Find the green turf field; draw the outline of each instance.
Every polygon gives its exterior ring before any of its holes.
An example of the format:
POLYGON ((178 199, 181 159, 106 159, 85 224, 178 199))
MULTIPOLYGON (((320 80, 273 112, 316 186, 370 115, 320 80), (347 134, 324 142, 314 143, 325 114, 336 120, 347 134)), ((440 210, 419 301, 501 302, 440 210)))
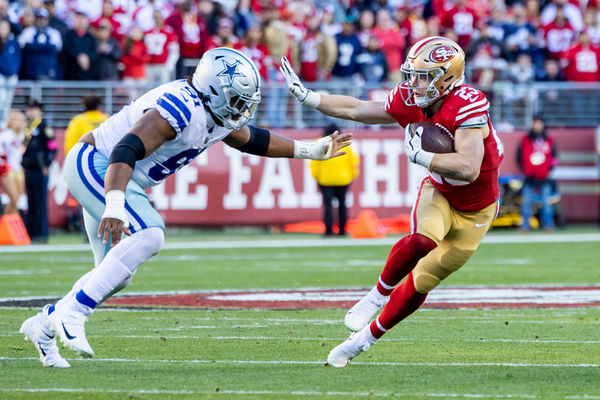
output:
MULTIPOLYGON (((66 348, 61 351, 73 367, 65 370, 43 368, 32 345, 17 332, 21 323, 38 309, 0 308, 0 398, 79 399, 111 398, 128 399, 198 398, 233 399, 344 399, 374 397, 413 399, 600 399, 600 308, 441 309, 423 308, 387 334, 383 340, 342 369, 323 366, 329 350, 349 335, 343 324, 344 309, 297 310, 224 309, 132 310, 98 309, 87 324, 88 338, 96 353, 92 360, 79 359, 66 348)), ((325 246, 306 244, 298 247, 297 241, 316 238, 299 235, 263 235, 252 233, 201 234, 189 232, 167 235, 167 244, 175 244, 141 267, 126 293, 207 290, 322 288, 367 288, 376 281, 391 245, 353 245, 351 241, 324 240, 325 246), (217 243, 213 248, 185 248, 187 244, 217 243), (234 248, 219 245, 230 242, 234 248)), ((469 263, 445 282, 442 286, 519 285, 600 285, 600 235, 587 240, 557 241, 571 236, 540 235, 542 243, 506 243, 493 231, 488 237, 501 243, 483 244, 469 263)), ((89 269, 93 259, 79 237, 55 237, 45 251, 15 252, 0 248, 0 298, 57 297, 67 292, 73 281, 89 269), (76 250, 58 251, 73 242, 76 250)), ((515 241, 527 242, 531 235, 515 241)))

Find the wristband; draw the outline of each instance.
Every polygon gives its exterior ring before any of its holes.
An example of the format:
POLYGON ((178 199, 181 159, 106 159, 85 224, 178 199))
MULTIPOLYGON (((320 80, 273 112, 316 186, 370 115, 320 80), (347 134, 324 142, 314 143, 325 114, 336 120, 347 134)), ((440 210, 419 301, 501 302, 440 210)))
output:
POLYGON ((300 101, 305 105, 312 107, 312 108, 316 108, 320 105, 321 101, 321 95, 318 93, 311 90, 309 90, 304 100, 300 101))
POLYGON ((429 152, 423 150, 419 150, 415 155, 414 160, 415 158, 415 163, 423 166, 428 169, 430 169, 431 163, 435 153, 429 152))
POLYGON ((326 160, 331 157, 332 147, 332 139, 329 135, 320 139, 315 142, 307 142, 294 140, 294 158, 303 159, 322 160, 326 160))
POLYGON ((120 190, 112 190, 105 194, 105 209, 101 219, 112 218, 121 220, 127 227, 128 223, 128 219, 125 212, 125 193, 120 190))

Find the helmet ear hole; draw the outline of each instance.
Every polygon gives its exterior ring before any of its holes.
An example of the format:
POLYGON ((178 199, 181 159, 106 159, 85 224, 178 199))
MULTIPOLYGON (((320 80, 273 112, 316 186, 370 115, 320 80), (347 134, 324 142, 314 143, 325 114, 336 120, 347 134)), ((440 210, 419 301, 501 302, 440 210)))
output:
POLYGON ((215 88, 211 85, 209 87, 213 95, 218 96, 218 93, 215 88))

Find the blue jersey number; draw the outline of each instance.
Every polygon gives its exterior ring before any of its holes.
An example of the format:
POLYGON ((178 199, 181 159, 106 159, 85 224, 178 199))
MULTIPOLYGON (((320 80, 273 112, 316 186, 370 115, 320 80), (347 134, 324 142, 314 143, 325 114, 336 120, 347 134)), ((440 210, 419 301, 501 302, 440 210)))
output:
POLYGON ((157 164, 149 170, 149 177, 157 182, 161 181, 178 170, 179 169, 188 164, 205 149, 199 149, 191 148, 193 149, 188 149, 170 158, 161 164, 157 164))

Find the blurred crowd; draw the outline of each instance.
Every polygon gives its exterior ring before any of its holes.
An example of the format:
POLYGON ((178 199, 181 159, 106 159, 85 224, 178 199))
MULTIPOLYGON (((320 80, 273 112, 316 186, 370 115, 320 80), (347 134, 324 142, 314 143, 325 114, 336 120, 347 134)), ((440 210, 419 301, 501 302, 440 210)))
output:
POLYGON ((369 81, 398 81, 400 66, 409 47, 424 36, 443 35, 455 40, 465 49, 477 83, 488 83, 499 76, 519 81, 544 80, 599 81, 598 66, 600 35, 599 0, 343 0, 101 0, 0 0, 0 86, 18 79, 111 80, 161 82, 176 76, 182 60, 199 58, 207 50, 221 45, 238 48, 255 60, 265 81, 283 81, 276 68, 282 55, 288 56, 304 81, 354 78, 369 81))
MULTIPOLYGON (((269 126, 284 127, 286 117, 284 79, 278 68, 282 56, 287 56, 303 81, 398 82, 404 57, 412 44, 427 36, 443 35, 456 41, 465 49, 470 82, 482 87, 499 79, 512 83, 503 94, 505 103, 518 108, 530 93, 527 85, 534 81, 553 82, 560 81, 595 82, 600 81, 600 0, 11 0, 0 0, 0 123, 7 118, 17 79, 40 80, 120 80, 129 88, 129 97, 134 98, 145 88, 188 75, 204 52, 214 47, 225 46, 239 49, 257 63, 270 100, 266 105, 269 126)), ((596 107, 596 96, 575 96, 576 110, 587 113, 596 107)), ((556 92, 550 91, 544 95, 544 106, 558 99, 556 92)), ((515 123, 509 106, 505 120, 515 123)))

